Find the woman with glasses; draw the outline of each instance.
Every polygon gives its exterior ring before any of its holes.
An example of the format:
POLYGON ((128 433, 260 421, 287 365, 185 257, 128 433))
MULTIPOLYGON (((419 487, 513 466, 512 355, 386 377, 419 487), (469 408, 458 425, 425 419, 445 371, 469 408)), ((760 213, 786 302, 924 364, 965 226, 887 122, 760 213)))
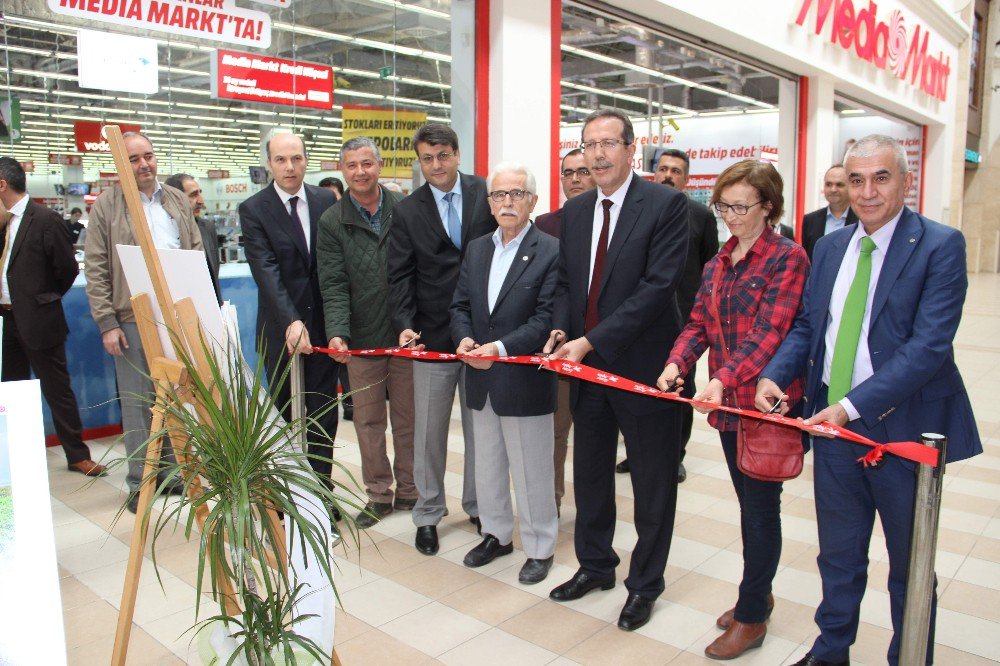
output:
MULTIPOLYGON (((803 248, 774 231, 772 225, 783 213, 782 178, 770 163, 747 159, 730 166, 718 178, 710 202, 733 234, 716 256, 706 264, 690 320, 674 344, 666 366, 657 383, 661 390, 679 391, 684 377, 708 348, 710 381, 694 400, 753 410, 756 380, 787 334, 798 312, 808 272, 808 259, 803 248)), ((704 650, 713 659, 731 659, 762 644, 773 605, 771 587, 781 552, 780 500, 782 483, 756 480, 742 473, 736 465, 737 419, 731 414, 696 406, 701 413, 709 413, 709 424, 718 429, 730 474, 740 507, 744 566, 737 604, 717 619, 717 626, 726 631, 704 650)), ((800 378, 787 389, 792 417, 797 414, 803 386, 800 378)))

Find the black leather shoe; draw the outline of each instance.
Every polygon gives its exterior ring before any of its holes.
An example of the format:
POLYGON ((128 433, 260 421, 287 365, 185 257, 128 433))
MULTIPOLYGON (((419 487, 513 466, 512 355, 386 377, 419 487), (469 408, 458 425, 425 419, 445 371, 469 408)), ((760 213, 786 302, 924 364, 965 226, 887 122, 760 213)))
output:
POLYGON ((623 474, 630 473, 630 468, 629 463, 627 458, 621 462, 616 465, 615 469, 616 473, 623 474))
POLYGON ((595 578, 579 570, 570 580, 555 588, 550 593, 550 598, 557 601, 570 601, 579 599, 589 592, 595 589, 608 590, 612 589, 615 584, 615 580, 613 576, 608 578, 595 578))
POLYGON ((401 498, 397 497, 394 501, 393 506, 394 510, 409 511, 413 510, 417 501, 417 498, 401 498))
POLYGON ((464 565, 471 568, 483 566, 491 562, 498 557, 513 553, 513 546, 511 542, 506 545, 501 545, 498 539, 492 535, 487 534, 481 543, 468 552, 463 561, 464 565))
POLYGON ((366 505, 361 513, 359 513, 356 519, 356 524, 359 528, 366 529, 376 524, 393 512, 393 505, 390 503, 385 503, 369 501, 366 505))
POLYGON ((353 421, 353 417, 354 409, 353 404, 344 402, 343 405, 343 419, 346 421, 353 421))
POLYGON ((681 464, 680 462, 678 472, 678 483, 682 483, 686 480, 687 476, 686 470, 682 462, 681 464))
POLYGON ((544 559, 535 559, 529 558, 522 567, 519 573, 519 583, 527 585, 537 584, 546 578, 553 563, 554 558, 551 556, 544 559))
POLYGON ((477 534, 482 535, 482 527, 480 518, 476 516, 477 517, 470 517, 469 520, 470 523, 476 526, 477 534))
POLYGON ((619 618, 618 625, 619 628, 626 631, 633 631, 643 626, 649 621, 655 600, 648 599, 640 596, 638 594, 630 593, 621 613, 619 618))
POLYGON ((792 666, 850 666, 850 660, 836 661, 825 661, 817 658, 810 653, 807 653, 805 657, 792 666))
POLYGON ((435 555, 439 549, 439 544, 436 526, 422 526, 417 528, 417 532, 415 542, 416 549, 420 552, 426 555, 435 555))
POLYGON ((136 515, 137 511, 139 498, 139 491, 131 492, 127 502, 126 507, 129 512, 136 515))

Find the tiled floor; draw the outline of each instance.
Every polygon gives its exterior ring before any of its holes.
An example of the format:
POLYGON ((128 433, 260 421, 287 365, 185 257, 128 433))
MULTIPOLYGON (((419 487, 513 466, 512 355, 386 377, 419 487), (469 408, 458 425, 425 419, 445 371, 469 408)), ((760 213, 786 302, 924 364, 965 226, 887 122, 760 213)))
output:
MULTIPOLYGON (((408 514, 395 514, 373 529, 361 551, 338 548, 338 585, 343 605, 337 619, 337 650, 344 664, 351 666, 387 664, 676 664, 710 663, 701 652, 718 634, 713 619, 734 602, 741 568, 738 511, 716 435, 699 416, 687 456, 688 480, 680 488, 677 522, 667 573, 667 587, 649 624, 632 635, 613 626, 626 593, 622 586, 562 606, 546 599, 549 588, 576 570, 572 539, 574 515, 571 484, 563 510, 555 567, 546 583, 532 587, 518 586, 516 576, 524 555, 519 551, 477 571, 461 566, 462 556, 478 539, 460 508, 462 444, 457 417, 453 422, 448 478, 450 515, 441 526, 441 554, 428 559, 412 548, 414 530, 408 514)), ((956 348, 986 447, 985 455, 948 467, 938 555, 939 593, 936 663, 954 665, 1000 662, 1000 402, 1000 275, 974 275, 956 348)), ((124 498, 121 475, 81 489, 81 477, 66 471, 60 450, 48 450, 69 662, 87 666, 109 662, 132 522, 128 513, 113 527, 112 521, 124 498)), ((736 662, 744 664, 785 664, 800 659, 817 633, 811 617, 820 597, 810 459, 801 478, 786 484, 783 503, 784 549, 774 587, 776 604, 764 645, 736 662)), ((131 664, 178 664, 193 657, 185 631, 193 622, 196 549, 177 535, 167 535, 159 555, 160 585, 146 557, 129 652, 131 664)), ((882 664, 890 635, 885 547, 877 536, 871 550, 871 572, 853 664, 882 664)), ((632 493, 626 476, 619 476, 616 545, 625 563, 636 535, 632 523, 632 493)), ((338 432, 339 456, 359 478, 359 456, 352 426, 346 422, 338 432)), ((103 455, 111 441, 94 443, 95 457, 103 455)))

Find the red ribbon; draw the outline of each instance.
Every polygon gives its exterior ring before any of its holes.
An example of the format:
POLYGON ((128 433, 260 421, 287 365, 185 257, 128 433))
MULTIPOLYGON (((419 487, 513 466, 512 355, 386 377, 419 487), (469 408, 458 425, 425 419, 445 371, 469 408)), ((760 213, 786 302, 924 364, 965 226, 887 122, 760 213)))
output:
MULTIPOLYGON (((581 363, 574 363, 561 359, 554 359, 539 355, 526 356, 476 356, 477 360, 533 365, 570 377, 630 392, 697 406, 702 406, 750 418, 768 421, 823 436, 831 436, 872 447, 871 451, 858 460, 866 466, 878 465, 885 453, 890 453, 911 461, 932 466, 938 466, 939 450, 914 442, 878 443, 845 428, 828 423, 806 426, 803 421, 779 415, 698 401, 660 390, 581 363)), ((393 356, 422 361, 459 361, 460 357, 453 353, 394 348, 339 351, 327 348, 313 347, 314 352, 329 354, 345 354, 355 356, 393 356)))

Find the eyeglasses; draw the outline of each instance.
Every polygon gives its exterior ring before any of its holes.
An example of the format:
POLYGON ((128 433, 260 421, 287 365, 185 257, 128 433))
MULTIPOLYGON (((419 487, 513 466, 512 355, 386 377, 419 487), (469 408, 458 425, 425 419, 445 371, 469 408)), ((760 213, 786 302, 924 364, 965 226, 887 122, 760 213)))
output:
POLYGON ((454 157, 455 153, 445 151, 439 153, 436 155, 423 155, 418 158, 420 162, 426 165, 432 164, 436 161, 443 163, 449 162, 451 158, 454 157))
POLYGON ((599 145, 605 150, 610 151, 615 149, 620 144, 625 145, 624 141, 617 139, 606 139, 599 141, 592 141, 581 143, 582 148, 585 152, 593 150, 599 145))
POLYGON ((717 212, 723 215, 730 211, 739 216, 746 215, 751 208, 765 202, 761 200, 753 204, 748 205, 740 204, 728 204, 720 201, 714 202, 714 207, 717 212))
POLYGON ((509 190, 510 191, 499 190, 491 192, 489 194, 490 199, 496 203, 503 203, 508 195, 510 196, 513 201, 521 201, 527 196, 533 195, 532 193, 526 190, 519 189, 509 190))
POLYGON ((577 169, 567 169, 563 170, 561 174, 562 178, 566 179, 570 179, 575 176, 581 178, 590 177, 590 170, 585 167, 581 167, 577 169))

